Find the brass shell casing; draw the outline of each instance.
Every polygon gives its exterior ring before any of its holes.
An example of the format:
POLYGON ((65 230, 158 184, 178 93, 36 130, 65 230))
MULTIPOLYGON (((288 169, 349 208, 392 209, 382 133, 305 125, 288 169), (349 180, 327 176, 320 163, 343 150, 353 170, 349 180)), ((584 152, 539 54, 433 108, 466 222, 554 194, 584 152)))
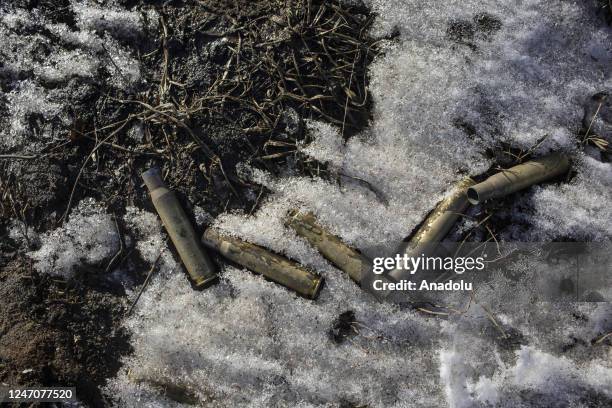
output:
POLYGON ((202 247, 192 226, 174 193, 166 187, 157 169, 153 168, 141 174, 148 189, 154 206, 186 269, 196 287, 203 287, 217 278, 214 265, 202 247))
POLYGON ((301 213, 296 210, 291 210, 284 224, 290 227, 299 235, 304 238, 328 260, 337 267, 348 274, 355 282, 360 283, 362 279, 364 271, 371 266, 371 261, 366 257, 346 244, 338 237, 332 234, 321 227, 312 213, 301 213))
MULTIPOLYGON (((466 195, 467 189, 476 184, 471 178, 467 177, 455 185, 451 194, 439 203, 435 208, 428 216, 422 225, 408 242, 403 243, 398 250, 398 254, 406 254, 412 257, 417 257, 423 254, 427 256, 448 233, 467 208, 469 204, 466 195)), ((395 280, 409 279, 410 275, 407 271, 397 269, 389 272, 388 276, 395 280)))
POLYGON ((570 160, 568 156, 562 153, 556 153, 537 159, 535 159, 502 171, 490 177, 484 181, 469 188, 467 192, 467 196, 471 204, 478 204, 489 199, 501 197, 505 196, 533 185, 561 175, 568 172, 570 168, 570 160))
POLYGON ((295 291, 305 297, 315 299, 323 283, 323 278, 319 275, 288 259, 273 253, 261 247, 221 233, 216 228, 209 228, 203 234, 202 241, 204 245, 217 251, 230 260, 252 271, 260 274, 271 280, 295 291))

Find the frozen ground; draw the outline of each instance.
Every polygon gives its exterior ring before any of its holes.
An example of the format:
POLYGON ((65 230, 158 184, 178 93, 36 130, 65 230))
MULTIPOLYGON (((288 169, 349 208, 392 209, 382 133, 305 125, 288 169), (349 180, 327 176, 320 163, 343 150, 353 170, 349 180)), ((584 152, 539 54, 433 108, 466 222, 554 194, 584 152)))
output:
POLYGON ((54 140, 58 126, 70 127, 79 106, 71 106, 75 99, 92 92, 91 88, 103 82, 118 89, 128 89, 138 84, 140 77, 138 61, 125 42, 138 40, 147 21, 147 15, 120 9, 102 8, 94 2, 74 2, 68 2, 75 19, 73 28, 65 23, 59 23, 49 15, 61 14, 63 10, 57 9, 43 14, 42 7, 30 13, 9 4, 0 5, 2 13, 0 20, 0 39, 3 44, 0 78, 8 90, 0 101, 3 111, 7 112, 0 131, 0 147, 7 152, 19 147, 25 152, 33 152, 54 140), (38 120, 44 124, 33 139, 28 132, 28 120, 38 120))
MULTIPOLYGON (((274 192, 254 215, 224 214, 213 222, 222 229, 285 254, 317 269, 328 281, 317 301, 306 300, 249 272, 226 266, 219 284, 202 292, 193 291, 166 247, 156 215, 130 207, 124 219, 143 259, 152 264, 161 251, 160 268, 125 325, 131 330, 134 352, 105 391, 126 406, 179 406, 175 399, 219 406, 521 407, 552 406, 582 407, 609 406, 612 400, 612 351, 608 343, 590 343, 612 329, 610 304, 532 304, 503 287, 483 293, 466 313, 442 321, 376 302, 282 225, 281 218, 294 205, 314 212, 327 227, 368 254, 382 242, 397 242, 410 232, 463 174, 478 175, 494 164, 489 151, 500 151, 503 143, 528 149, 548 134, 536 153, 565 149, 573 156, 577 175, 567 184, 536 187, 519 198, 507 212, 508 226, 499 233, 502 240, 546 240, 565 239, 608 241, 612 238, 612 168, 595 149, 577 150, 576 137, 586 104, 594 93, 611 90, 611 31, 597 11, 597 1, 373 1, 370 5, 378 15, 373 32, 380 36, 399 29, 398 41, 387 44, 385 54, 371 65, 371 92, 375 101, 371 127, 344 144, 337 128, 319 122, 308 123, 316 140, 303 151, 345 174, 365 180, 380 190, 378 195, 358 183, 347 182, 340 188, 323 180, 288 175, 279 178, 254 170, 251 178, 274 192), (333 343, 327 333, 335 318, 347 309, 355 311, 358 333, 342 344, 333 343), (494 314, 499 328, 492 323, 488 313, 494 314)), ((6 147, 23 142, 21 113, 38 109, 43 117, 57 113, 57 102, 24 79, 11 94, 9 131, 1 136, 6 147)), ((96 230, 83 229, 81 239, 108 245, 108 255, 115 250, 114 224, 92 204, 81 203, 75 218, 63 228, 79 230, 89 216, 96 230)), ((114 15, 102 24, 90 9, 78 23, 120 34, 135 21, 127 15, 114 15)), ((88 50, 95 49, 98 36, 76 42, 81 63, 69 75, 88 75, 88 50)), ((593 130, 610 141, 610 118, 606 112, 593 121, 593 130)), ((61 243, 54 248, 66 274, 76 260, 61 243)), ((128 61, 116 68, 125 71, 124 80, 137 80, 137 68, 128 61)), ((53 254, 53 231, 42 237, 44 254, 53 254)), ((42 271, 48 268, 38 251, 30 254, 42 271)), ((208 218, 205 210, 199 209, 200 220, 208 218)))

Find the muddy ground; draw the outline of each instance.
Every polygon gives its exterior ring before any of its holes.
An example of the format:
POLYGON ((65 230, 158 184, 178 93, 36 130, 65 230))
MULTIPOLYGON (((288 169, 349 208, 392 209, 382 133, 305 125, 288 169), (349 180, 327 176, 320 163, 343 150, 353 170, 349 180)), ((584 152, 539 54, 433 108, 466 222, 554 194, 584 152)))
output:
MULTIPOLYGON (((212 216, 231 209, 253 212, 267 191, 244 180, 235 164, 242 161, 275 173, 322 174, 326 166, 308 161, 297 153, 296 145, 307 142, 303 119, 317 118, 338 125, 347 138, 368 124, 370 108, 367 67, 377 53, 376 41, 366 34, 373 17, 366 8, 337 2, 269 1, 121 2, 128 10, 155 10, 158 19, 128 45, 139 60, 144 80, 131 91, 118 91, 104 83, 112 71, 100 72, 98 80, 74 78, 65 86, 72 126, 64 126, 60 121, 49 123, 34 115, 29 120, 30 130, 51 128, 56 141, 45 146, 27 146, 5 152, 9 158, 0 161, 0 382, 24 385, 76 385, 79 400, 97 407, 113 403, 102 396, 99 387, 119 370, 121 357, 130 352, 128 334, 119 327, 129 305, 124 286, 110 283, 102 276, 108 264, 82 265, 86 272, 68 280, 37 273, 25 253, 36 248, 37 242, 18 242, 8 237, 11 220, 19 220, 38 233, 55 229, 68 219, 71 210, 82 198, 93 197, 114 212, 120 230, 126 230, 120 219, 128 205, 153 210, 139 175, 153 164, 161 168, 168 184, 175 190, 191 215, 196 204, 212 216)), ((14 6, 30 13, 37 9, 50 22, 77 29, 67 0, 22 1, 14 6)), ((120 261, 136 286, 142 283, 148 268, 128 247, 120 261)), ((23 35, 46 35, 51 43, 62 43, 42 26, 21 28, 23 35)), ((0 75, 0 86, 5 94, 12 90, 13 78, 0 75)), ((43 87, 51 89, 58 84, 41 82, 43 87)))

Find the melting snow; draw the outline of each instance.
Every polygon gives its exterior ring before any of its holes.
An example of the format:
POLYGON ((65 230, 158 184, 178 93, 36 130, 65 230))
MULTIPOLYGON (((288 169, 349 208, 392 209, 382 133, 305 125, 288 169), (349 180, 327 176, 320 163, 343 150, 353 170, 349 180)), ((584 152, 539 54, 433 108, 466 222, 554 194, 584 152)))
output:
MULTIPOLYGON (((256 170, 251 177, 274 191, 254 216, 228 213, 214 221, 219 228, 302 261, 322 273, 328 282, 317 301, 306 300, 247 271, 224 267, 220 284, 201 292, 193 291, 168 250, 156 215, 130 207, 125 218, 143 259, 151 263, 162 253, 158 272, 125 325, 131 330, 134 353, 105 390, 127 406, 178 406, 159 391, 161 383, 215 406, 338 406, 344 402, 358 405, 409 407, 536 406, 561 404, 578 407, 612 399, 612 359, 607 348, 590 346, 591 339, 611 330, 609 304, 543 304, 523 310, 528 301, 502 287, 483 294, 480 301, 495 313, 496 325, 480 305, 445 322, 376 302, 281 224, 286 210, 295 206, 314 211, 323 224, 347 241, 370 254, 384 242, 397 242, 416 226, 454 182, 466 174, 480 174, 492 164, 486 149, 499 150, 502 142, 527 149, 547 134, 537 153, 563 149, 573 154, 577 175, 568 185, 535 187, 511 211, 512 220, 530 222, 530 232, 509 229, 502 238, 518 240, 551 239, 562 236, 586 240, 610 240, 612 233, 610 164, 600 162, 596 154, 576 151, 574 134, 580 126, 585 102, 595 93, 610 88, 610 29, 596 13, 596 1, 453 1, 375 0, 368 2, 378 15, 373 32, 380 36, 398 29, 399 39, 386 45, 385 53, 371 67, 371 93, 375 104, 371 127, 345 143, 332 125, 308 123, 315 141, 303 151, 346 176, 341 185, 289 175, 278 179, 256 170), (346 309, 356 312, 355 334, 342 344, 334 344, 326 334, 334 319, 346 309), (354 179, 365 180, 376 192, 354 179)), ((21 72, 44 70, 45 81, 94 75, 103 45, 116 70, 114 86, 129 86, 139 80, 138 62, 115 37, 130 38, 140 27, 136 14, 73 2, 80 30, 38 21, 77 49, 70 56, 52 48, 44 67, 30 58, 35 42, 49 42, 42 34, 25 42, 13 34, 15 26, 33 24, 22 12, 4 13, 0 25, 0 39, 11 62, 0 69, 16 81, 10 93, 10 125, 0 137, 3 148, 21 145, 27 136, 26 119, 35 112, 47 119, 61 115, 61 92, 45 89, 30 79, 18 79, 21 72)), ((42 235, 42 247, 31 254, 39 269, 69 277, 78 262, 99 262, 117 251, 118 239, 110 216, 90 202, 77 207, 64 229, 42 235)), ((201 221, 209 217, 199 210, 201 221)))
MULTIPOLYGON (((36 9, 29 13, 8 3, 0 4, 0 38, 1 48, 0 80, 6 80, 5 87, 9 89, 6 104, 0 96, 0 110, 6 107, 9 111, 9 126, 0 126, 0 149, 5 150, 17 148, 36 150, 40 142, 47 143, 54 135, 48 124, 56 122, 68 128, 72 123, 69 113, 73 93, 78 94, 73 79, 87 80, 77 85, 85 89, 88 83, 104 83, 117 89, 130 88, 140 82, 140 68, 135 54, 123 44, 127 40, 135 41, 143 33, 144 19, 140 12, 129 12, 119 9, 101 9, 92 2, 73 1, 71 5, 77 20, 76 27, 51 22, 36 9), (45 126, 37 135, 27 123, 38 117, 43 117, 45 126), (108 79, 100 75, 103 69, 108 71, 108 79)), ((154 19, 152 14, 147 20, 154 19)))
POLYGON ((73 276, 76 268, 82 265, 95 265, 104 260, 109 260, 120 248, 120 237, 111 215, 106 213, 102 207, 95 203, 93 199, 84 199, 71 213, 67 222, 61 227, 40 236, 41 245, 39 249, 28 254, 35 262, 34 267, 41 272, 62 276, 66 278, 73 276))

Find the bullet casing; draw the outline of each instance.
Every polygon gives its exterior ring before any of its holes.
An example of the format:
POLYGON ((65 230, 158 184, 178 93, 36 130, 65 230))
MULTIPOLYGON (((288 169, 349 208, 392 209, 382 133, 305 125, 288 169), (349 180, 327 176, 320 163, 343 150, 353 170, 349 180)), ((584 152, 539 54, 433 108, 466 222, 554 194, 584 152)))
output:
POLYGON ((208 228, 201 239, 204 245, 217 251, 230 260, 252 271, 263 275, 267 278, 285 286, 308 298, 314 299, 320 290, 323 278, 317 274, 288 259, 273 253, 261 247, 221 233, 216 228, 208 228))
POLYGON ((201 287, 216 279, 215 266, 204 251, 192 226, 174 193, 165 186, 157 169, 150 169, 142 175, 146 185, 149 190, 152 202, 188 273, 196 286, 201 287))
MULTIPOLYGON (((411 257, 417 257, 423 255, 428 256, 435 248, 440 241, 446 236, 469 205, 466 195, 467 189, 476 183, 468 177, 457 183, 450 195, 440 202, 428 216, 422 225, 408 242, 402 243, 398 249, 398 253, 402 255, 406 254, 411 257)), ((404 270, 395 269, 387 275, 397 281, 411 278, 410 273, 404 270)))
POLYGON ((337 267, 348 274, 355 282, 360 283, 362 279, 364 271, 371 265, 371 261, 366 257, 354 249, 345 244, 340 238, 330 233, 321 227, 312 213, 301 213, 296 210, 291 210, 288 215, 285 224, 293 229, 299 235, 304 238, 328 260, 337 267))
POLYGON ((498 173, 490 177, 484 181, 469 188, 467 194, 470 203, 474 204, 478 204, 489 199, 501 197, 505 196, 533 185, 561 175, 568 172, 570 168, 570 161, 568 156, 562 153, 555 153, 545 157, 529 161, 498 173))

